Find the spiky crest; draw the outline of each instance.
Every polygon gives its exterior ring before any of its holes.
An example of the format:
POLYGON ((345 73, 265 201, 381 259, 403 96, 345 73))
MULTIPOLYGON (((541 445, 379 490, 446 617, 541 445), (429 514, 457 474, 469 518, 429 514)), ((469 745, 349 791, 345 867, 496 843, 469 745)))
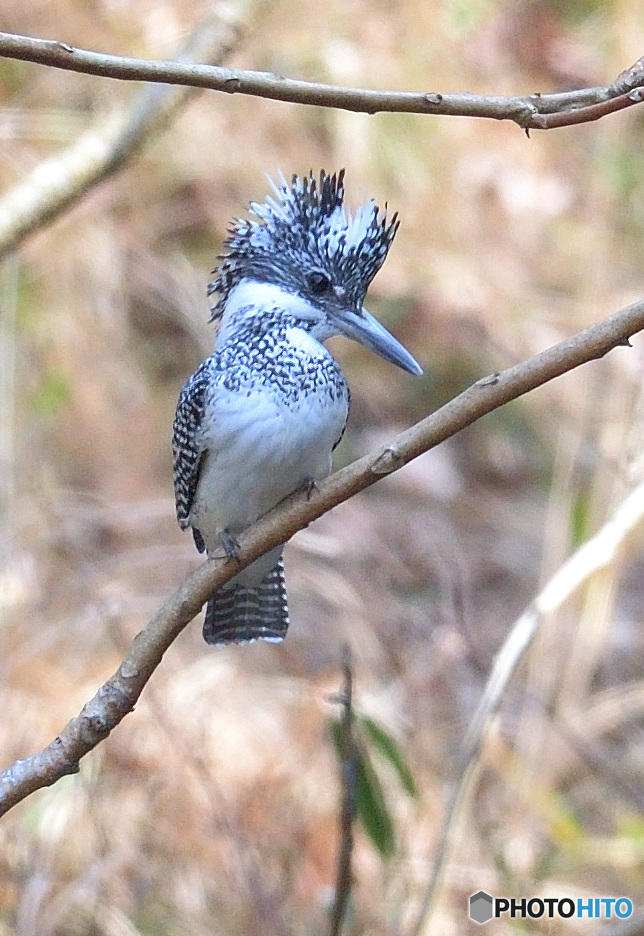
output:
POLYGON ((208 295, 218 295, 210 320, 220 319, 223 314, 227 298, 233 288, 245 278, 278 284, 294 292, 305 289, 304 274, 313 270, 320 270, 328 274, 336 285, 344 288, 347 304, 359 309, 369 285, 384 261, 398 228, 397 214, 388 222, 385 209, 383 213, 372 199, 351 215, 344 208, 344 169, 329 176, 322 169, 318 183, 311 170, 308 176, 293 176, 290 186, 282 174, 276 183, 269 180, 273 194, 262 203, 250 202, 249 211, 259 220, 237 219, 232 223, 225 245, 229 252, 220 256, 222 263, 214 272, 216 278, 209 284, 208 295))

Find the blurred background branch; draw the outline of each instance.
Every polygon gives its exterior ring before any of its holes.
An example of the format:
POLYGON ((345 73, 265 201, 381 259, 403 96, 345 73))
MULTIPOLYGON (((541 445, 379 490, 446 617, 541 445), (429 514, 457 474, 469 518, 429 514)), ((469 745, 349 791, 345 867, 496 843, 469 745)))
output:
POLYGON ((336 884, 329 931, 330 936, 340 936, 348 907, 352 883, 352 859, 354 840, 353 829, 356 813, 356 794, 357 770, 356 743, 354 735, 353 690, 353 671, 350 647, 347 643, 343 649, 342 667, 343 671, 343 684, 339 693, 331 699, 340 704, 342 711, 338 726, 338 752, 340 764, 342 797, 340 810, 339 841, 336 884))
MULTIPOLYGON (((120 107, 78 138, 67 150, 40 164, 24 178, 0 197, 0 259, 16 248, 25 237, 49 223, 63 211, 122 167, 181 110, 196 90, 196 86, 175 88, 150 86, 141 89, 132 103, 125 108, 120 107)), ((252 0, 234 0, 226 5, 218 5, 209 18, 200 22, 175 64, 187 69, 192 61, 222 61, 238 44, 255 4, 252 0)), ((60 49, 65 47, 59 43, 50 43, 60 49)))
POLYGON ((494 730, 494 718, 520 665, 533 642, 543 619, 554 614, 599 571, 614 565, 632 537, 641 530, 644 519, 644 484, 639 484, 615 510, 613 514, 594 536, 582 544, 552 577, 512 626, 497 656, 482 697, 464 740, 462 760, 458 774, 451 786, 434 867, 418 921, 413 931, 420 936, 432 932, 433 915, 437 907, 452 848, 458 847, 459 826, 464 816, 477 779, 480 775, 485 744, 494 730))

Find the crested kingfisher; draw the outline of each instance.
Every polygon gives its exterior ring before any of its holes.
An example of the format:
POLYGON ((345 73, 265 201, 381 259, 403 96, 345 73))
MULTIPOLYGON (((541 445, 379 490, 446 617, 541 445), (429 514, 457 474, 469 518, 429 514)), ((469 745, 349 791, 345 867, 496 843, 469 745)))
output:
MULTIPOLYGON (((367 289, 384 261, 398 228, 397 214, 389 220, 372 199, 350 215, 344 204, 344 170, 332 175, 293 177, 290 186, 282 175, 264 203, 250 203, 251 220, 234 220, 207 295, 216 296, 210 320, 220 323, 214 351, 191 376, 180 393, 173 428, 174 481, 177 519, 182 529, 191 528, 197 550, 210 554, 223 547, 229 559, 237 556, 237 535, 298 488, 310 490, 331 472, 332 452, 344 433, 351 394, 338 364, 322 343, 335 334, 351 338, 413 375, 423 373, 415 359, 363 306, 367 289)), ((202 633, 208 644, 246 643, 258 639, 280 642, 289 624, 281 544, 249 565, 209 598, 202 633)))

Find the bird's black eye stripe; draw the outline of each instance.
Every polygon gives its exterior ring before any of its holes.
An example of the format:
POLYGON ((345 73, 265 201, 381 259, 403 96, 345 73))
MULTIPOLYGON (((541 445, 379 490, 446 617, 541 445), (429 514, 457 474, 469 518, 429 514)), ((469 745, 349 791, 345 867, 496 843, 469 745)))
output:
POLYGON ((320 295, 329 291, 331 287, 331 280, 329 276, 322 271, 316 270, 318 271, 313 271, 307 275, 307 283, 309 288, 313 294, 320 295))

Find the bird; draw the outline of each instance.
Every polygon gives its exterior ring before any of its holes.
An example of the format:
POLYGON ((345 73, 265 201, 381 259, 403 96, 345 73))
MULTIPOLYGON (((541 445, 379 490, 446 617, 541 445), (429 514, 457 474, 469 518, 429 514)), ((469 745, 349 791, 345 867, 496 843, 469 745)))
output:
MULTIPOLYGON (((173 471, 177 520, 183 530, 190 528, 198 551, 210 555, 222 549, 230 560, 238 557, 240 533, 289 495, 300 489, 312 495, 318 482, 331 473, 333 451, 343 435, 349 413, 350 391, 338 363, 323 343, 335 334, 349 337, 414 376, 423 373, 415 358, 363 307, 368 286, 384 262, 400 224, 396 213, 390 220, 372 199, 351 213, 345 205, 344 170, 316 175, 269 178, 271 193, 263 202, 249 202, 249 218, 237 218, 232 222, 207 295, 215 297, 210 320, 219 324, 213 352, 181 388, 173 426, 173 471)), ((208 598, 203 627, 203 638, 210 645, 245 644, 258 640, 282 642, 289 626, 282 544, 254 561, 208 598)))

